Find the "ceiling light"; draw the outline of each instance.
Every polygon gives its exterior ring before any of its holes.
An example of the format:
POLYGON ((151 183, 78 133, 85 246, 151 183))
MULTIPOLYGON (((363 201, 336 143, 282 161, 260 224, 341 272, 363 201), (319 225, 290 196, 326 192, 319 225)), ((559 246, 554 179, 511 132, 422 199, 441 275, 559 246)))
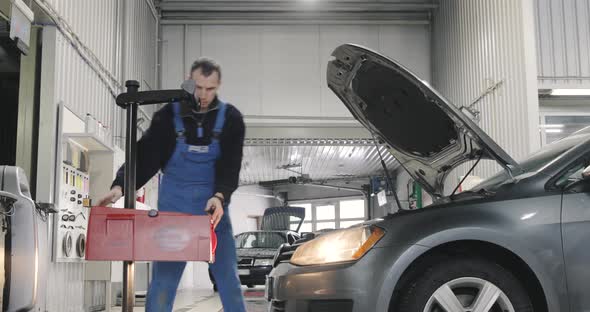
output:
POLYGON ((543 124, 545 125, 540 125, 541 128, 564 128, 564 125, 562 124, 543 124))
POLYGON ((590 89, 554 89, 551 91, 551 95, 556 96, 582 96, 587 95, 585 96, 590 96, 590 89))
POLYGON ((545 129, 545 132, 548 133, 561 133, 564 131, 561 129, 545 129))

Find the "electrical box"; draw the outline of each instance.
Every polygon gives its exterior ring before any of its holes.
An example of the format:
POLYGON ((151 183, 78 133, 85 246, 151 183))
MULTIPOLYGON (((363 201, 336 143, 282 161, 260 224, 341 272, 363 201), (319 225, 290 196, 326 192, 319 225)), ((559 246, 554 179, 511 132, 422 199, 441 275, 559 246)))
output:
POLYGON ((104 184, 103 188, 108 189, 112 175, 112 164, 105 165, 105 159, 109 159, 111 164, 113 157, 113 149, 92 133, 64 133, 61 139, 61 167, 58 171, 56 179, 58 188, 56 202, 58 211, 55 216, 54 229, 54 262, 84 262, 86 254, 86 241, 91 201, 91 196, 102 193, 103 189, 93 191, 96 187, 95 179, 104 184))
POLYGON ((85 259, 86 240, 89 212, 89 208, 84 207, 84 203, 89 200, 89 195, 90 179, 88 174, 70 165, 62 163, 61 177, 59 205, 56 221, 57 233, 56 238, 56 260, 81 260, 85 259))

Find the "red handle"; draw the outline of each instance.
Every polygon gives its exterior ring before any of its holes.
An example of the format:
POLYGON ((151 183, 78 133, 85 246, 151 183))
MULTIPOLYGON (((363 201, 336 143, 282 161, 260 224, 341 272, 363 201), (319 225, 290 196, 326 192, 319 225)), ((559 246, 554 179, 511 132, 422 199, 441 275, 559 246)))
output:
POLYGON ((106 219, 109 220, 133 220, 135 215, 133 214, 107 214, 106 219))
POLYGON ((214 229, 214 225, 212 223, 210 228, 211 230, 211 248, 212 262, 214 262, 217 245, 217 237, 214 229))

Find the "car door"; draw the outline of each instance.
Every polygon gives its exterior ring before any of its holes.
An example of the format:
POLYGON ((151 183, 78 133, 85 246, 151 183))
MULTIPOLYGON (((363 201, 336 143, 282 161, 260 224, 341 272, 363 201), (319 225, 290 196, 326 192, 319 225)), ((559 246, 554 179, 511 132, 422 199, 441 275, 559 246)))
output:
POLYGON ((570 311, 588 311, 590 308, 590 296, 588 296, 588 291, 590 284, 590 176, 584 176, 583 174, 590 164, 588 160, 590 155, 585 155, 568 170, 556 183, 563 186, 562 211, 562 228, 563 248, 570 305, 570 311))

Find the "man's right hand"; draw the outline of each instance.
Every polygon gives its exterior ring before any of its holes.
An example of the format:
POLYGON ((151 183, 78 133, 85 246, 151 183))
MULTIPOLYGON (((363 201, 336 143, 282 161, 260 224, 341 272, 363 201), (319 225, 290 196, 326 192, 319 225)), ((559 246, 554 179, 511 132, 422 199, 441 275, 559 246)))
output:
POLYGON ((98 206, 105 207, 110 204, 114 203, 122 197, 122 188, 119 186, 114 186, 109 192, 99 199, 98 204, 98 206))

